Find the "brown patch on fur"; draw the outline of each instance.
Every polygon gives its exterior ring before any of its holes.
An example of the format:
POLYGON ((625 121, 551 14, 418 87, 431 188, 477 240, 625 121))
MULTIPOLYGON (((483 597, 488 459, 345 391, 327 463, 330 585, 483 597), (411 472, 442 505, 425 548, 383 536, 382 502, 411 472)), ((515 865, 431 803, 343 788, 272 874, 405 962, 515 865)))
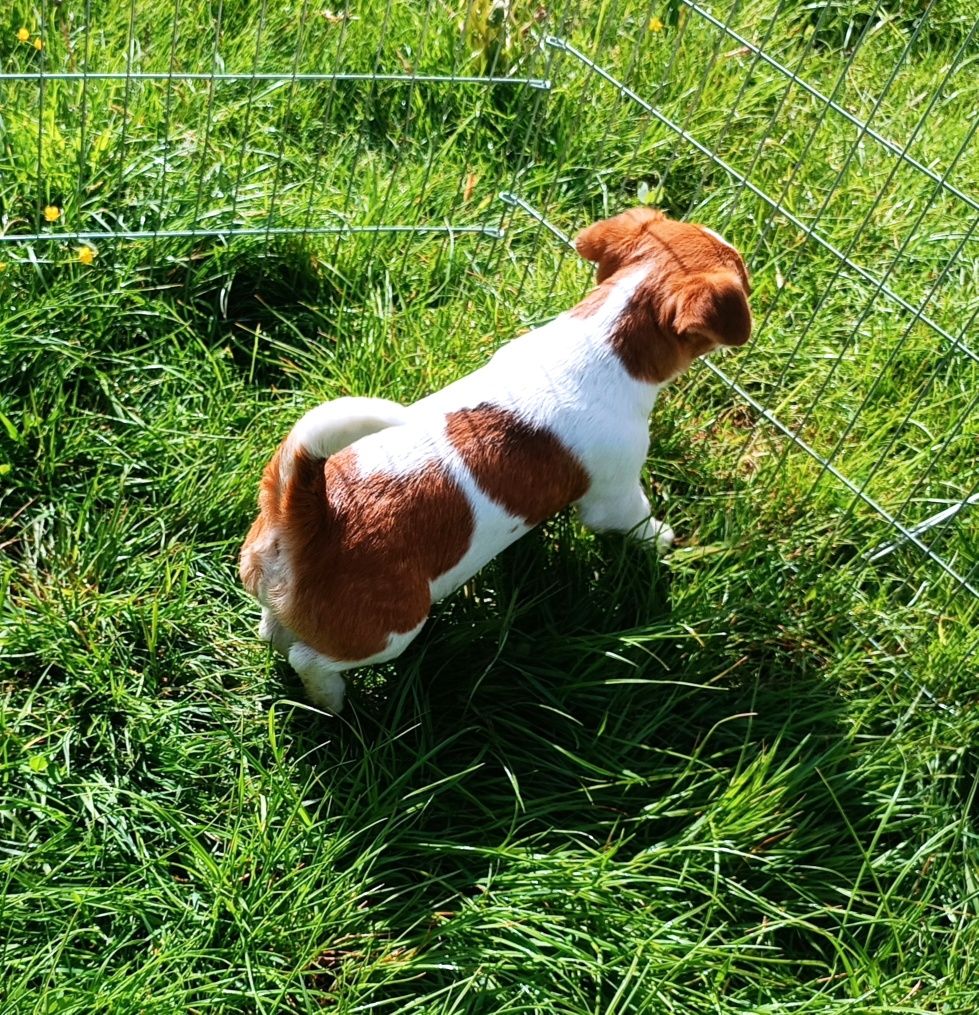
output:
POLYGON ((488 403, 449 413, 446 426, 449 439, 485 494, 532 527, 581 497, 587 492, 590 482, 584 467, 555 434, 548 429, 531 426, 513 412, 488 403))
POLYGON ((695 358, 721 345, 740 346, 750 338, 752 320, 747 298, 751 285, 741 254, 697 225, 672 221, 652 208, 637 208, 597 223, 582 232, 576 240, 577 250, 585 257, 598 263, 598 286, 570 311, 571 317, 586 318, 597 313, 624 273, 648 265, 648 273, 640 282, 614 326, 609 340, 631 376, 649 383, 663 383, 685 370, 695 358))
POLYGON ((242 547, 239 563, 239 572, 244 587, 252 596, 259 598, 262 592, 261 583, 265 555, 274 539, 274 527, 278 520, 281 446, 276 451, 263 472, 259 493, 259 513, 249 530, 242 547))
POLYGON ((288 489, 271 498, 273 459, 263 479, 260 515, 249 534, 242 556, 242 579, 258 588, 253 564, 245 565, 253 535, 274 527, 283 556, 286 587, 266 589, 266 598, 278 620, 308 645, 338 662, 363 660, 384 651, 390 634, 410 631, 425 619, 431 606, 429 582, 456 565, 470 545, 474 524, 471 510, 463 492, 435 463, 410 475, 360 474, 354 449, 344 449, 323 462, 301 452, 296 456, 288 489))
POLYGON ((682 355, 679 338, 667 327, 663 327, 656 312, 657 294, 646 278, 635 291, 630 302, 615 323, 610 340, 613 349, 631 376, 647 383, 663 384, 687 368, 695 357, 682 355))

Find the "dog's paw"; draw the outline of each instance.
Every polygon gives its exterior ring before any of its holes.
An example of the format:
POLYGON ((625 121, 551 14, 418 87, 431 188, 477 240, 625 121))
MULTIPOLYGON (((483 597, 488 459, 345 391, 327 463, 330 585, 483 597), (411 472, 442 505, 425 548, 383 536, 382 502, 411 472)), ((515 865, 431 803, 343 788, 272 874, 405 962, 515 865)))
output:
POLYGON ((338 671, 331 666, 330 661, 310 647, 300 642, 296 642, 288 650, 288 661, 300 677, 309 698, 317 706, 338 716, 343 710, 345 692, 345 681, 338 671))
POLYGON ((673 545, 675 538, 674 532, 669 525, 654 518, 650 518, 644 523, 637 536, 643 543, 652 544, 659 555, 665 554, 673 545))

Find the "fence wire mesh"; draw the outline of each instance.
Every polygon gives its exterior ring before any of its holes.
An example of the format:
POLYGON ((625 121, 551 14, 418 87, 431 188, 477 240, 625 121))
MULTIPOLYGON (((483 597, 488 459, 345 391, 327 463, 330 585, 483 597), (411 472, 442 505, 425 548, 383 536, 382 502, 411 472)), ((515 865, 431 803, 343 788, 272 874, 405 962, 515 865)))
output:
POLYGON ((499 277, 518 326, 555 314, 590 278, 569 244, 576 228, 641 199, 712 226, 740 246, 756 279, 757 335, 738 358, 706 362, 685 391, 705 391, 698 426, 734 431, 731 473, 737 496, 786 514, 830 568, 844 561, 856 580, 888 581, 904 603, 928 597, 938 618, 962 597, 979 597, 979 408, 979 297, 978 18, 968 1, 807 3, 791 0, 706 5, 689 0, 537 5, 478 0, 470 4, 367 2, 332 11, 304 2, 129 3, 124 19, 105 1, 42 3, 9 29, 0 53, 0 251, 8 261, 39 263, 67 256, 79 243, 101 256, 115 245, 143 244, 151 261, 191 262, 209 248, 248 242, 267 252, 285 238, 312 244, 321 262, 335 260, 343 242, 396 273, 411 257, 424 259, 467 327, 467 288, 499 277), (924 48, 942 48, 941 74, 921 74, 924 48))

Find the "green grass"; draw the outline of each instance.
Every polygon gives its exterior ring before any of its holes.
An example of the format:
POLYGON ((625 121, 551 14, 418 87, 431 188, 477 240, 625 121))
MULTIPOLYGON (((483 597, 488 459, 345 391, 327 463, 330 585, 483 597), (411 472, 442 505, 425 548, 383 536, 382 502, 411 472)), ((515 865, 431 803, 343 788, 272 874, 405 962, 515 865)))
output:
MULTIPOLYGON (((890 527, 701 366, 663 395, 653 417, 648 483, 683 544, 665 561, 559 517, 511 548, 444 604, 402 660, 360 675, 342 721, 302 705, 297 679, 256 640, 257 611, 236 583, 236 552, 254 511, 258 475, 274 446, 305 407, 350 392, 411 400, 477 366, 503 341, 575 301, 592 276, 547 230, 497 197, 512 189, 566 233, 632 202, 644 182, 664 207, 722 229, 748 255, 759 327, 751 346, 717 364, 907 526, 976 490, 979 368, 733 182, 724 171, 566 54, 535 48, 521 3, 512 48, 469 49, 462 6, 362 4, 340 21, 297 3, 180 3, 175 25, 151 4, 66 3, 9 8, 0 36, 2 70, 136 70, 509 72, 553 79, 551 92, 474 86, 93 81, 0 82, 0 220, 4 232, 449 223, 506 226, 506 237, 401 235, 97 243, 94 264, 79 263, 75 242, 0 246, 0 1006, 9 1012, 297 1011, 623 1013, 957 1013, 979 1010, 979 739, 977 603, 911 547, 867 565, 865 552, 892 538, 890 527), (21 24, 45 38, 42 54, 15 38, 21 24), (63 209, 54 227, 40 220, 49 202, 63 209)), ((979 252, 969 207, 844 124, 694 16, 662 4, 663 32, 650 31, 648 5, 615 1, 550 7, 547 29, 561 32, 912 304, 929 296, 928 317, 975 345, 979 252)), ((743 4, 732 26, 857 115, 965 193, 978 194, 974 19, 968 0, 939 0, 921 31, 912 3, 868 20, 869 4, 787 5, 743 4)), ((927 536, 961 574, 979 559, 976 514, 927 536)))

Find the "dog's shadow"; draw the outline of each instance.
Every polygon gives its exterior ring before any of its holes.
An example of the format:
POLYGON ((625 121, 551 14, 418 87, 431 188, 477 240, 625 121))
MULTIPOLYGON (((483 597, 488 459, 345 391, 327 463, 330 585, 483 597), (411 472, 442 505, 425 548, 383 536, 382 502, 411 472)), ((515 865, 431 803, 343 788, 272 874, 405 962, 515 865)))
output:
MULTIPOLYGON (((643 666, 652 644, 670 632, 670 571, 652 550, 619 536, 585 538, 570 517, 560 517, 541 527, 504 551, 453 595, 435 605, 426 626, 400 659, 385 666, 356 671, 347 683, 352 711, 364 721, 360 735, 374 722, 381 733, 406 715, 426 715, 430 721, 449 730, 463 721, 487 719, 495 710, 539 694, 552 699, 552 687, 564 689, 580 670, 587 681, 599 678, 593 664, 599 660, 603 671, 614 654, 612 669, 624 676, 643 666)), ((300 683, 284 664, 280 669, 286 688, 301 697, 300 683)))
MULTIPOLYGON (((542 852, 570 850, 582 857, 607 850, 620 861, 675 844, 679 854, 697 838, 700 819, 759 759, 779 773, 780 814, 799 809, 798 830, 746 823, 716 855, 749 896, 780 891, 764 864, 752 864, 737 854, 764 853, 774 841, 844 812, 853 829, 869 818, 866 789, 846 734, 845 705, 824 674, 823 660, 803 646, 788 643, 775 615, 766 638, 753 625, 739 639, 735 613, 718 610, 714 626, 692 631, 673 610, 669 567, 644 549, 617 538, 582 540, 568 519, 558 519, 505 552, 472 582, 438 608, 425 632, 397 663, 356 680, 348 713, 339 721, 296 709, 290 723, 295 750, 305 752, 316 784, 349 837, 349 865, 376 854, 377 912, 391 899, 397 926, 426 927, 423 943, 451 952, 451 935, 431 914, 476 906, 494 871, 542 852)), ((820 881, 811 890, 832 895, 829 867, 863 864, 858 842, 819 859, 820 881)), ((810 944, 786 937, 779 946, 803 955, 810 944)))

